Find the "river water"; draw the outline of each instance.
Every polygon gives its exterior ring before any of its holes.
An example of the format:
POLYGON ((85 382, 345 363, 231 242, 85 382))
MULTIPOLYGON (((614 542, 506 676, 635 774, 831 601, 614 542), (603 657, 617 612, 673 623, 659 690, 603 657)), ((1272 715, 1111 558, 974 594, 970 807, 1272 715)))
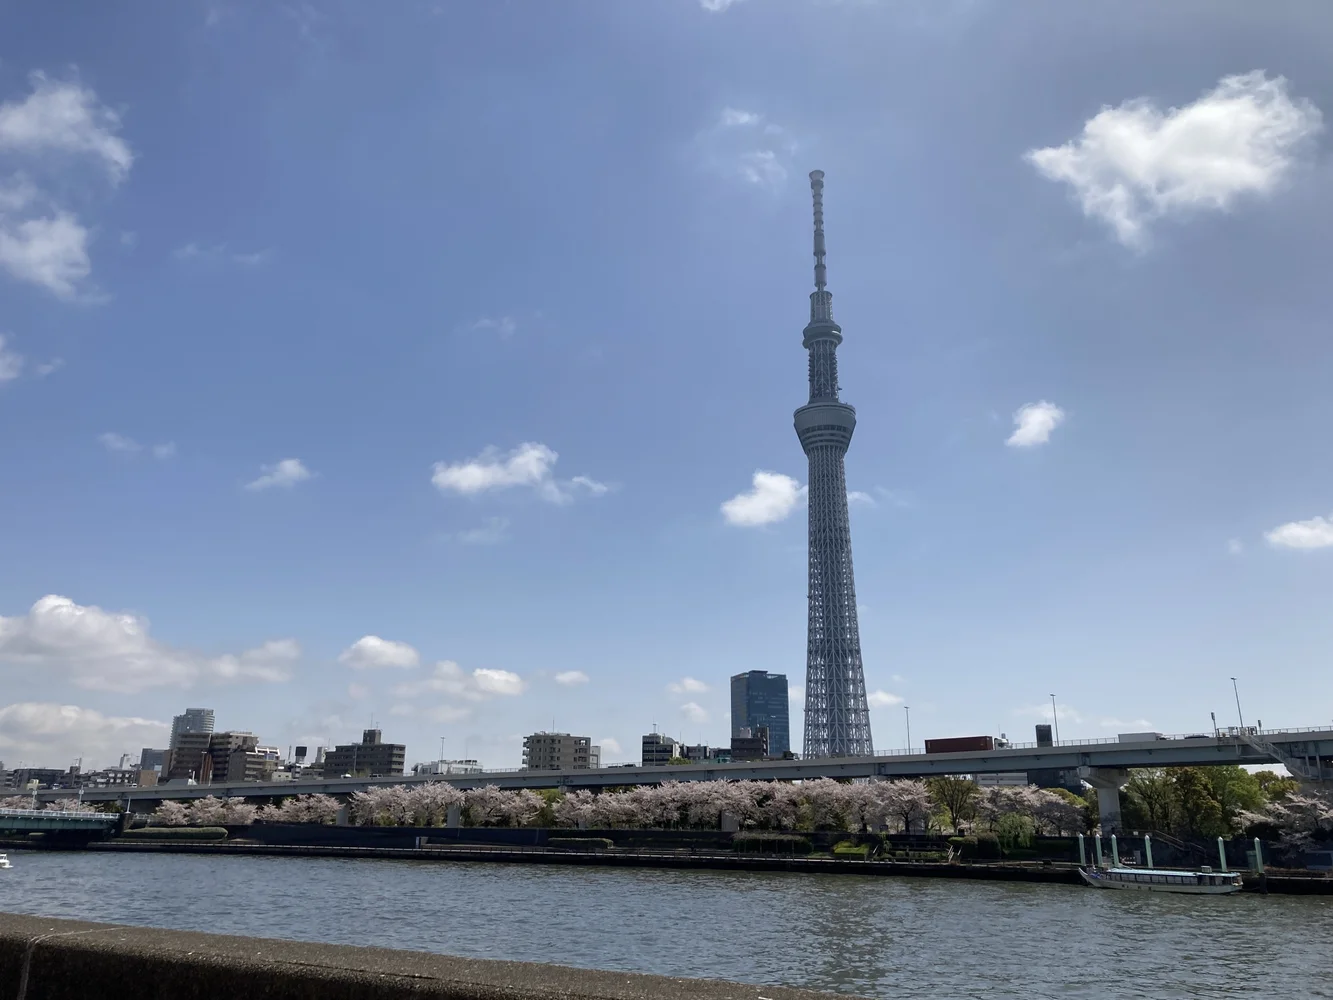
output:
POLYGON ((1077 887, 811 874, 636 870, 503 864, 173 855, 22 852, 10 855, 15 868, 0 872, 0 911, 235 934, 411 949, 450 954, 803 987, 877 998, 1107 998, 1333 997, 1333 900, 1328 897, 1194 897, 1102 891, 1077 887))

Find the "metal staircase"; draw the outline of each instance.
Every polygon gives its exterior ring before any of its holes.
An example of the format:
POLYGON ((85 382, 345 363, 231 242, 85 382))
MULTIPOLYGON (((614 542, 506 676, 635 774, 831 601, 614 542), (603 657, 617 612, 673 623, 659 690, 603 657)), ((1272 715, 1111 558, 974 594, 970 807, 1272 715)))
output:
POLYGON ((1323 782, 1333 779, 1333 773, 1327 772, 1321 767, 1317 757, 1312 767, 1308 759, 1290 756, 1287 752, 1262 738, 1257 731, 1247 727, 1234 731, 1237 737, 1252 748, 1279 761, 1295 777, 1304 782, 1323 782))

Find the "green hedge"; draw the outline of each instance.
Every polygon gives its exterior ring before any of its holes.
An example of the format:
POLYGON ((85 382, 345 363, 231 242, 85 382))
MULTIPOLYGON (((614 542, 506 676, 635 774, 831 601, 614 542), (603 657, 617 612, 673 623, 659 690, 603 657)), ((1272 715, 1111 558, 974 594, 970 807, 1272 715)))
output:
POLYGON ((963 860, 998 860, 1001 856, 1000 844, 996 835, 992 833, 981 833, 981 834, 953 837, 949 838, 948 843, 954 850, 955 854, 963 860))
POLYGON ((1043 853, 1035 849, 1027 848, 1012 848, 1005 851, 1004 855, 1006 859, 1015 860, 1037 860, 1043 853))
POLYGON ((809 855, 814 847, 808 838, 794 834, 753 831, 735 835, 732 839, 732 850, 739 852, 775 853, 809 855))
POLYGON ((172 841, 217 841, 224 840, 228 837, 227 829, 220 827, 147 827, 124 832, 120 839, 127 840, 172 841))
POLYGON ((547 847, 574 850, 602 850, 614 847, 614 842, 606 838, 592 838, 554 837, 547 840, 547 847))

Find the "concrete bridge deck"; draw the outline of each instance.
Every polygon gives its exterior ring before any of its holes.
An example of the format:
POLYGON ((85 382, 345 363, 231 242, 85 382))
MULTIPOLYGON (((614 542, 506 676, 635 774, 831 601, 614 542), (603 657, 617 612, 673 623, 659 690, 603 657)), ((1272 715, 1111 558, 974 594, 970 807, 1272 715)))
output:
MULTIPOLYGON (((1279 753, 1266 752, 1243 735, 1179 736, 1135 743, 1106 740, 1065 742, 1055 746, 1019 745, 988 751, 943 754, 897 753, 871 757, 647 767, 630 766, 566 771, 506 769, 467 775, 407 775, 377 778, 329 778, 263 783, 249 782, 83 790, 84 802, 129 801, 146 804, 166 799, 191 799, 209 795, 257 797, 319 793, 342 796, 374 786, 444 781, 463 789, 492 785, 507 788, 593 789, 671 781, 726 780, 806 780, 818 778, 918 778, 940 775, 981 774, 1086 768, 1120 770, 1139 767, 1279 764, 1298 757, 1321 769, 1326 780, 1333 779, 1333 727, 1264 731, 1260 741, 1279 753)), ((42 802, 77 794, 71 791, 47 791, 36 794, 42 802)))

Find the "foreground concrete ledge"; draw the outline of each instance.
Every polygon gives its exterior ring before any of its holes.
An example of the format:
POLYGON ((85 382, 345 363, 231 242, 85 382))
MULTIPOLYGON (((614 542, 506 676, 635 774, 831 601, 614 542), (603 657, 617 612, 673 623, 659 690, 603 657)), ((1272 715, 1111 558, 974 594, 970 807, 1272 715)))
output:
MULTIPOLYGON (((95 923, 0 913, 0 998, 26 1000, 235 1000, 240 997, 279 1000, 388 1000, 405 996, 414 1000, 606 1000, 829 1000, 831 994, 777 987, 761 987, 711 980, 681 979, 530 963, 461 958, 419 952, 276 940, 95 923)), ((402 914, 381 913, 376 919, 409 919, 402 914)))

